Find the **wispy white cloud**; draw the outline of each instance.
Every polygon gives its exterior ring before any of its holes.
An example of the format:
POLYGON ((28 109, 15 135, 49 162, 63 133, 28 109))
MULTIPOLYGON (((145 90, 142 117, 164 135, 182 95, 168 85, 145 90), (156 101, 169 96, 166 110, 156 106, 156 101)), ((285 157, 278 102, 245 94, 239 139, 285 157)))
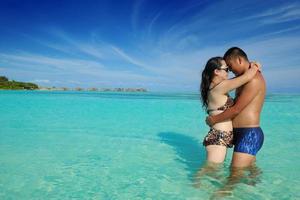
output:
MULTIPOLYGON (((23 53, 22 55, 6 54, 0 54, 1 64, 5 59, 4 65, 8 62, 10 67, 4 69, 6 70, 4 71, 13 73, 18 72, 22 74, 29 73, 34 74, 38 71, 42 71, 43 73, 55 75, 60 78, 62 73, 63 74, 69 77, 76 77, 80 79, 84 78, 84 79, 88 78, 92 82, 92 80, 99 79, 112 83, 116 81, 121 81, 129 83, 139 82, 140 81, 147 82, 158 81, 160 77, 155 77, 143 75, 131 71, 125 70, 118 70, 118 71, 107 69, 100 64, 96 62, 84 60, 76 59, 55 58, 33 54, 23 53), (15 68, 15 66, 23 66, 20 68, 15 68), (59 71, 52 71, 53 68, 59 71)), ((42 82, 46 83, 45 79, 35 79, 42 82)), ((73 82, 74 84, 78 84, 78 82, 73 82)), ((65 80, 61 82, 69 82, 65 80)))
POLYGON ((67 82, 74 84, 82 84, 82 82, 74 80, 68 80, 67 82))
POLYGON ((101 59, 103 59, 103 54, 100 49, 97 48, 93 46, 89 45, 80 45, 79 48, 81 51, 87 54, 95 57, 101 59))
POLYGON ((289 22, 295 20, 300 20, 300 4, 298 3, 286 4, 285 6, 279 5, 277 7, 265 10, 266 11, 252 12, 247 8, 247 4, 234 4, 228 8, 228 2, 224 1, 213 3, 199 12, 184 18, 180 19, 169 26, 167 26, 156 46, 165 50, 172 46, 172 48, 181 51, 190 50, 196 47, 207 44, 214 41, 216 39, 224 38, 223 43, 226 41, 235 40, 233 36, 237 35, 238 39, 242 34, 254 33, 248 37, 256 37, 262 35, 268 36, 266 35, 282 34, 286 32, 291 32, 299 29, 299 26, 295 25, 295 24, 283 27, 275 27, 276 23, 285 22, 289 22), (226 7, 226 11, 229 15, 224 15, 224 12, 215 12, 216 8, 222 9, 221 8, 226 7), (239 17, 235 17, 237 12, 241 12, 244 11, 239 17), (264 31, 259 30, 268 23, 268 28, 264 28, 264 31))
POLYGON ((37 79, 31 81, 29 82, 42 83, 49 83, 52 81, 45 79, 41 79, 43 80, 37 79))
POLYGON ((298 67, 298 63, 300 63, 300 58, 295 54, 300 53, 300 46, 298 45, 300 42, 300 37, 296 36, 278 36, 271 38, 267 39, 255 40, 244 41, 242 44, 244 48, 249 54, 251 59, 258 59, 264 62, 266 68, 276 68, 280 69, 285 68, 294 68, 298 67))
POLYGON ((107 49, 105 43, 99 41, 98 40, 96 45, 93 41, 93 45, 82 42, 73 38, 68 34, 62 30, 57 28, 48 28, 47 31, 52 37, 55 37, 56 41, 57 42, 53 42, 47 41, 29 36, 26 37, 28 37, 32 40, 42 45, 53 49, 59 51, 69 54, 73 56, 77 56, 81 54, 84 54, 100 60, 106 59, 105 55, 107 54, 106 49, 107 49))
POLYGON ((152 59, 147 61, 147 65, 137 59, 130 56, 120 49, 116 47, 112 47, 116 52, 128 62, 142 68, 147 70, 147 71, 155 74, 155 76, 159 77, 159 78, 161 82, 166 81, 172 81, 176 80, 176 82, 184 81, 192 79, 190 78, 194 76, 195 76, 194 70, 190 70, 192 66, 188 66, 191 62, 195 62, 193 60, 187 63, 182 63, 189 58, 185 59, 182 55, 178 54, 166 54, 168 55, 163 54, 155 55, 157 56, 152 59))
POLYGON ((300 18, 300 8, 295 8, 295 9, 287 11, 284 13, 280 15, 276 16, 275 16, 272 18, 262 19, 262 23, 269 24, 273 24, 278 23, 287 22, 295 20, 299 20, 300 18))
POLYGON ((300 30, 300 25, 296 26, 290 28, 286 28, 276 31, 275 31, 268 33, 259 35, 259 37, 270 37, 270 36, 274 37, 274 35, 280 35, 288 33, 295 33, 295 32, 300 30))
POLYGON ((138 27, 138 26, 140 15, 141 8, 143 4, 146 1, 144 0, 136 0, 134 4, 133 5, 133 9, 131 17, 131 23, 134 33, 137 31, 138 27))
POLYGON ((79 71, 81 71, 85 69, 101 69, 104 67, 101 63, 93 61, 88 60, 76 59, 71 59, 57 58, 46 56, 35 54, 28 53, 16 54, 2 54, 4 53, 0 54, 0 58, 5 62, 5 61, 11 63, 30 64, 33 66, 38 66, 42 68, 45 66, 47 66, 55 68, 62 70, 79 71))
POLYGON ((261 13, 250 16, 243 18, 239 19, 243 21, 246 20, 257 20, 263 24, 273 24, 291 21, 294 20, 299 20, 300 18, 300 4, 298 3, 291 3, 293 4, 288 4, 284 6, 277 6, 279 7, 269 9, 261 13))
POLYGON ((126 61, 132 64, 143 68, 149 70, 153 69, 152 68, 139 61, 134 58, 133 58, 124 52, 124 51, 117 47, 113 46, 110 47, 116 52, 117 56, 118 55, 126 61))
POLYGON ((155 23, 159 18, 161 16, 162 12, 158 12, 152 19, 149 24, 147 29, 148 29, 147 33, 148 37, 151 37, 153 27, 155 23))

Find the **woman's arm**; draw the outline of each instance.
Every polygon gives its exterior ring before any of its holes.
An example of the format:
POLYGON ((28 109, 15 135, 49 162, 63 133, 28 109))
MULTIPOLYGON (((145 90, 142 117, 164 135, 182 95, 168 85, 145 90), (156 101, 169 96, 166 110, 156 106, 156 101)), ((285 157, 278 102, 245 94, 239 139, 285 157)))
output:
POLYGON ((241 93, 238 97, 237 100, 233 106, 221 113, 216 115, 211 115, 206 118, 206 122, 209 126, 213 126, 216 123, 218 123, 226 120, 235 118, 257 95, 259 92, 261 84, 261 80, 257 79, 259 78, 255 78, 246 84, 241 93))
POLYGON ((258 70, 259 72, 260 70, 260 64, 258 63, 251 63, 251 67, 243 74, 239 76, 232 79, 222 81, 222 83, 215 89, 217 90, 223 94, 225 94, 232 90, 237 88, 241 86, 250 81, 254 77, 258 70))

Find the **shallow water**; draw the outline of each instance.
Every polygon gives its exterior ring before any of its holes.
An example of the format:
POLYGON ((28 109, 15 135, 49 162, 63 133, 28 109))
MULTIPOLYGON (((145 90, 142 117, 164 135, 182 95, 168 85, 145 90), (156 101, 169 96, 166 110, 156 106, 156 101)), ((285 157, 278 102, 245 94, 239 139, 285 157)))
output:
MULTIPOLYGON (((232 150, 228 152, 227 161, 213 175, 203 177, 199 187, 195 187, 195 182, 193 178, 205 159, 205 153, 201 142, 209 129, 204 122, 205 114, 201 108, 198 94, 133 93, 67 92, 23 91, 0 91, 0 199, 189 199, 209 199, 215 191, 223 187, 229 174, 229 167, 232 150)), ((262 114, 261 125, 265 134, 265 142, 257 157, 256 173, 249 174, 235 185, 231 194, 223 199, 299 199, 300 170, 299 142, 300 122, 300 95, 268 95, 262 114)))

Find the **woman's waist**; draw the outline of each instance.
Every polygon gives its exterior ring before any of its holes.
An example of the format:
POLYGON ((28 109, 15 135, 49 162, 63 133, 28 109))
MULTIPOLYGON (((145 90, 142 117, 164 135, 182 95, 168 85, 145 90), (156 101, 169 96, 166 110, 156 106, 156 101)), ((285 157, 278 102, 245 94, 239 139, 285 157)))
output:
POLYGON ((212 127, 213 128, 219 130, 228 131, 232 131, 233 129, 232 122, 233 121, 229 120, 227 121, 226 121, 214 124, 212 127))

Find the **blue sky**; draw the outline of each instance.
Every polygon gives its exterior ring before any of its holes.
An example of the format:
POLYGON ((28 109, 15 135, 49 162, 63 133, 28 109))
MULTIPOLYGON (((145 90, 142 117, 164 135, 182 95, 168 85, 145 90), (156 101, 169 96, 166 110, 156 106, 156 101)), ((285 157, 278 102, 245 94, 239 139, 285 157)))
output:
POLYGON ((28 1, 1 0, 0 7, 0 74, 15 80, 34 82, 42 86, 93 87, 143 87, 153 91, 186 91, 197 92, 199 87, 200 75, 206 61, 211 57, 218 55, 222 56, 227 49, 233 46, 238 46, 245 50, 251 60, 259 60, 263 65, 263 73, 266 79, 269 92, 300 92, 300 1, 263 1, 259 0, 245 1, 213 1, 151 0, 129 1, 122 0, 80 1, 50 1, 42 0, 28 1))

